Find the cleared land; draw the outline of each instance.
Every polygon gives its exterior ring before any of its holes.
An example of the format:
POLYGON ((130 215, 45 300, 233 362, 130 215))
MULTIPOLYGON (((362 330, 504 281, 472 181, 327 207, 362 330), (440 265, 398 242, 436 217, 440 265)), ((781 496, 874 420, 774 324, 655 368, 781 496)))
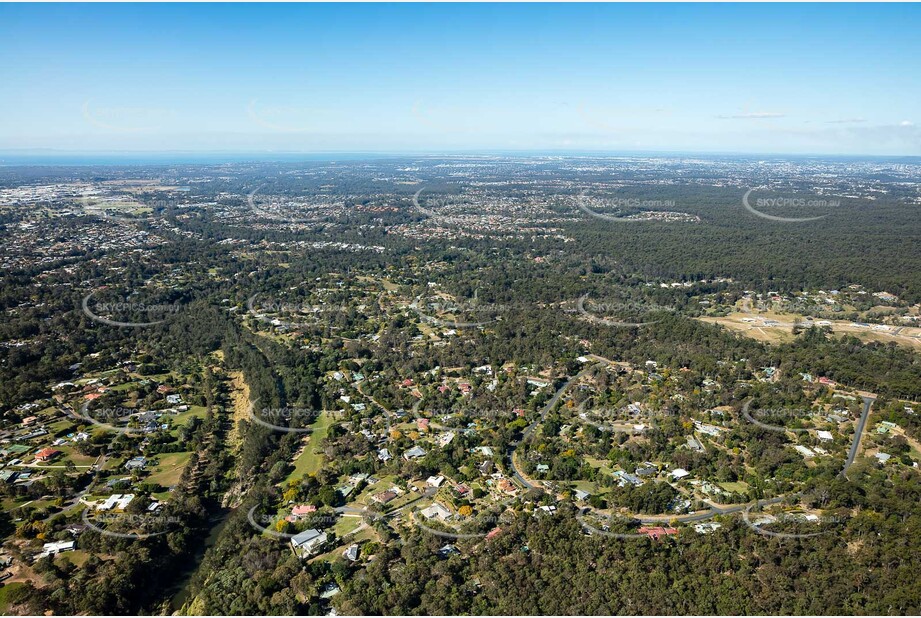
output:
POLYGON ((148 479, 146 479, 148 482, 157 483, 165 487, 169 487, 178 484, 184 468, 188 462, 192 452, 180 452, 178 453, 165 453, 156 456, 159 462, 148 479))
POLYGON ((245 380, 242 372, 238 371, 229 373, 232 389, 230 395, 233 406, 232 425, 228 437, 228 441, 231 447, 234 452, 238 451, 242 443, 242 437, 239 431, 239 423, 240 421, 249 419, 250 400, 250 389, 245 380))
POLYGON ((294 462, 294 470, 286 480, 302 477, 307 474, 315 474, 321 468, 323 461, 323 454, 322 447, 333 421, 332 416, 324 410, 310 427, 312 430, 305 439, 306 443, 294 462))
MULTIPOLYGON (((734 312, 724 317, 701 317, 696 319, 709 323, 718 324, 748 337, 768 343, 782 343, 793 339, 793 329, 798 318, 801 323, 805 318, 795 316, 790 314, 778 314, 770 312, 756 313, 734 312), (777 323, 765 324, 765 320, 777 323)), ((840 335, 852 335, 865 342, 893 342, 921 351, 921 328, 889 326, 889 331, 875 330, 871 327, 859 327, 848 321, 834 320, 816 320, 815 323, 827 321, 833 332, 840 335)))

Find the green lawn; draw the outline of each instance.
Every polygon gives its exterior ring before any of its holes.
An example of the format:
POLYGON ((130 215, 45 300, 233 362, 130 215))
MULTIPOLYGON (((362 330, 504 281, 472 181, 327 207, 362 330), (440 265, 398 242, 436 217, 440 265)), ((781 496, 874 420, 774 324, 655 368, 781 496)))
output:
POLYGON ((375 476, 379 481, 375 484, 366 486, 359 494, 352 494, 349 505, 359 507, 364 506, 370 503, 370 497, 385 490, 390 488, 394 483, 397 475, 386 475, 382 476, 375 476))
POLYGON ((739 481, 733 482, 718 483, 719 486, 727 491, 742 494, 744 494, 748 491, 749 487, 747 483, 739 481))
POLYGON ((81 550, 73 550, 75 551, 65 552, 55 556, 55 562, 58 566, 62 566, 64 562, 68 561, 78 567, 83 565, 89 558, 90 554, 81 550))
POLYGON ((614 470, 610 467, 610 463, 609 461, 591 457, 584 457, 585 461, 592 467, 597 468, 602 472, 609 474, 613 474, 614 470))
POLYGON ((139 382, 126 382, 109 388, 109 390, 113 392, 122 392, 131 390, 136 388, 140 386, 139 382))
POLYGON ((170 415, 167 415, 162 418, 169 418, 172 424, 174 436, 178 435, 178 428, 188 423, 191 418, 196 417, 202 419, 206 418, 207 409, 202 406, 190 406, 188 410, 174 416, 170 415))
POLYGON ((20 582, 12 582, 14 583, 0 584, 0 615, 9 615, 9 604, 8 597, 12 591, 13 591, 24 586, 24 584, 20 582))
POLYGON ((323 460, 322 445, 328 434, 329 429, 333 422, 331 415, 324 411, 311 426, 312 431, 309 435, 309 440, 303 452, 294 462, 294 470, 285 481, 302 477, 308 474, 315 474, 322 466, 323 460))
POLYGON ((598 489, 597 484, 593 482, 589 481, 575 481, 571 483, 574 488, 579 490, 586 491, 591 494, 597 493, 598 489))
POLYGON ((338 519, 332 528, 336 535, 340 538, 350 533, 359 527, 362 523, 362 517, 345 517, 343 516, 338 519))
POLYGON ((72 461, 77 466, 87 466, 92 465, 97 458, 96 456, 92 456, 84 455, 76 451, 76 449, 68 444, 56 448, 64 454, 50 464, 55 465, 66 465, 68 461, 72 461))
POLYGON ((192 452, 180 452, 178 453, 165 453, 156 456, 159 461, 158 465, 151 469, 151 475, 145 480, 153 483, 157 483, 165 487, 169 487, 177 484, 181 476, 182 472, 189 460, 192 452))
POLYGON ((49 429, 53 436, 66 432, 75 432, 76 428, 75 421, 65 418, 54 422, 49 425, 49 429))

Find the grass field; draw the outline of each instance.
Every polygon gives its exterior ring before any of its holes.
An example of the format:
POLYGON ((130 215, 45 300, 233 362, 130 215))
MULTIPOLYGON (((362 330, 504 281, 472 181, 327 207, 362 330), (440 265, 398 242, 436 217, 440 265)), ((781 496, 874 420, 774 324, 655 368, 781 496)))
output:
POLYGON ((243 442, 239 429, 239 422, 243 420, 248 420, 250 416, 250 389, 244 378, 244 374, 238 371, 227 374, 231 381, 232 389, 230 394, 233 407, 232 420, 232 424, 228 438, 228 442, 234 452, 238 451, 243 442))
POLYGON ((186 412, 183 412, 171 417, 174 427, 179 427, 184 425, 193 417, 204 419, 208 410, 205 407, 192 405, 186 412))
POLYGON ((167 453, 158 455, 159 464, 152 471, 152 475, 146 479, 150 482, 157 483, 165 487, 169 487, 177 484, 184 468, 188 462, 192 452, 181 452, 179 453, 167 453))
POLYGON ((739 481, 736 482, 732 482, 718 483, 719 486, 727 491, 732 492, 743 494, 750 488, 747 483, 739 481))
POLYGON ((81 454, 75 450, 72 446, 64 445, 57 448, 63 453, 63 456, 57 460, 53 462, 53 465, 66 465, 67 461, 71 461, 77 466, 90 466, 98 458, 95 456, 89 456, 81 454))
POLYGON ((332 528, 336 535, 340 538, 356 530, 362 523, 362 517, 340 517, 336 522, 332 528))
POLYGON ((61 566, 66 560, 77 566, 81 566, 89 559, 90 554, 81 550, 74 550, 76 551, 65 552, 56 556, 55 557, 55 563, 61 566))
POLYGON ((54 436, 66 431, 68 432, 76 430, 76 425, 71 419, 62 419, 48 425, 49 430, 54 436))
POLYGON ((9 615, 9 603, 8 598, 13 591, 24 586, 24 584, 20 582, 12 582, 14 583, 0 584, 0 615, 9 615))
POLYGON ((314 474, 321 468, 323 461, 322 446, 333 420, 329 413, 323 411, 311 426, 312 431, 309 435, 308 442, 303 451, 294 463, 294 470, 285 481, 301 477, 307 474, 314 474))

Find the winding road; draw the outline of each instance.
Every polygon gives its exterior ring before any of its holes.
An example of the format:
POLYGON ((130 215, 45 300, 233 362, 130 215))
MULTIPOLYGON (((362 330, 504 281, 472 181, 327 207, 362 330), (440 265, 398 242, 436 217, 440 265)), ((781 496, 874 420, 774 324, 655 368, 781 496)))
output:
MULTIPOLYGON (((526 479, 515 466, 514 459, 515 452, 522 444, 530 439, 536 429, 545 419, 547 415, 554 407, 571 384, 585 375, 598 365, 589 365, 574 376, 568 377, 541 410, 539 417, 524 429, 520 440, 509 446, 506 452, 512 477, 522 486, 526 489, 532 489, 536 486, 526 479)), ((591 358, 602 364, 611 364, 611 361, 593 355, 591 358)))
MULTIPOLYGON (((780 503, 796 494, 786 494, 770 498, 726 506, 711 505, 709 510, 677 515, 673 514, 655 515, 647 515, 635 514, 628 516, 644 524, 671 522, 689 523, 705 521, 719 515, 746 513, 752 509, 780 503)), ((527 480, 515 466, 515 454, 518 448, 531 437, 536 428, 546 417, 572 383, 579 379, 599 364, 610 365, 614 362, 596 355, 587 355, 597 363, 587 367, 574 376, 568 378, 542 409, 540 416, 523 431, 521 440, 509 446, 506 454, 511 475, 517 483, 526 489, 532 489, 539 486, 527 480)), ((840 474, 844 476, 856 457, 875 397, 863 395, 864 405, 846 461, 840 474)), ((584 528, 603 534, 629 537, 634 535, 623 535, 599 531, 582 520, 582 514, 591 510, 586 507, 580 511, 579 518, 584 528)), ((758 425, 757 421, 748 416, 751 421, 758 425)))

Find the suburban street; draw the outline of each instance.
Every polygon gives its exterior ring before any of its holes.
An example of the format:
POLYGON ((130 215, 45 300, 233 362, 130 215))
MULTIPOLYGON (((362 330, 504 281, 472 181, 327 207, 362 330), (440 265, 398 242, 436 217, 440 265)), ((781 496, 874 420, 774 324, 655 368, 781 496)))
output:
POLYGON ((862 413, 855 430, 855 436, 850 448, 847 459, 841 472, 841 476, 845 476, 848 469, 852 464, 858 452, 861 438, 864 430, 866 426, 872 404, 876 399, 869 396, 862 396, 864 403, 862 413))

